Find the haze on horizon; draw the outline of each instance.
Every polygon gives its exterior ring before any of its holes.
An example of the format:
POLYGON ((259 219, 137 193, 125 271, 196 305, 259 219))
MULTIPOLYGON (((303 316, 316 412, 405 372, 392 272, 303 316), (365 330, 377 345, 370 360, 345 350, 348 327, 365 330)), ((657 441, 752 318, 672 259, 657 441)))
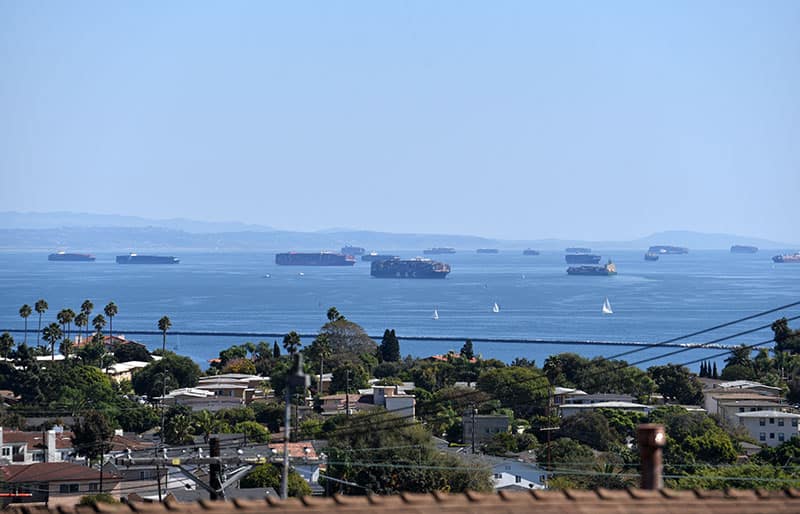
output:
POLYGON ((395 232, 471 234, 508 239, 565 238, 620 241, 670 229, 734 233, 783 241, 800 241, 796 212, 800 175, 800 3, 791 1, 753 2, 516 2, 292 3, 235 2, 0 2, 0 209, 8 211, 68 211, 253 223, 296 231, 340 227, 395 232))

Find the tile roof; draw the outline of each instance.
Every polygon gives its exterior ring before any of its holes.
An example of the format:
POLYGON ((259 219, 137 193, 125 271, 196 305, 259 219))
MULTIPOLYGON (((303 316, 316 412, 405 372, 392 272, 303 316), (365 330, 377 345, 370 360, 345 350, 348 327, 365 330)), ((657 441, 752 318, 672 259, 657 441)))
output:
POLYGON ((377 512, 384 514, 579 514, 670 514, 678 512, 682 514, 765 514, 797 513, 800 509, 800 490, 792 489, 783 491, 739 490, 714 491, 672 490, 652 491, 635 489, 625 490, 599 489, 595 491, 582 490, 513 492, 502 491, 496 494, 467 493, 463 494, 404 494, 393 496, 338 496, 330 498, 308 497, 283 501, 273 498, 224 502, 203 501, 195 503, 168 502, 164 504, 135 502, 118 505, 99 504, 95 509, 84 507, 52 507, 13 505, 12 509, 22 514, 89 514, 95 512, 105 514, 253 514, 267 511, 298 514, 373 514, 377 512))
MULTIPOLYGON (((29 450, 44 448, 46 444, 46 432, 36 431, 29 431, 3 430, 2 435, 2 441, 4 445, 15 444, 21 444, 26 443, 29 450)), ((71 438, 74 434, 70 431, 64 431, 55 433, 56 449, 69 449, 73 447, 71 438)))
MULTIPOLYGON (((53 482, 99 480, 100 472, 84 465, 64 462, 53 462, 51 463, 37 463, 25 465, 12 465, 0 467, 0 475, 6 483, 26 483, 55 481, 53 482)), ((105 478, 111 480, 117 477, 106 474, 105 478)))

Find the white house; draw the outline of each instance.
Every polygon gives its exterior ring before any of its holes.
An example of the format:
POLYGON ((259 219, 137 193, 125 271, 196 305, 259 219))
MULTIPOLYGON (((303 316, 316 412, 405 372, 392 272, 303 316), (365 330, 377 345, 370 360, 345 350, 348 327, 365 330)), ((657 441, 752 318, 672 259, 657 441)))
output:
POLYGON ((772 410, 761 410, 763 411, 745 412, 735 414, 740 424, 745 427, 755 440, 762 444, 772 447, 777 446, 793 437, 798 437, 798 419, 800 419, 800 414, 797 414, 772 410))

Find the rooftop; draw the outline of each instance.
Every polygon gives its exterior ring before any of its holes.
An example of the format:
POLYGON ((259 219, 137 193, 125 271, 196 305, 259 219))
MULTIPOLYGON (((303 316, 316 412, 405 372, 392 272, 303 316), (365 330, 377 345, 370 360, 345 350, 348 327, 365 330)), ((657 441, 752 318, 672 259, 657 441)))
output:
POLYGON ((736 416, 742 418, 763 418, 770 417, 793 418, 800 418, 800 414, 791 413, 772 410, 763 410, 761 411, 754 411, 748 412, 736 413, 736 416))

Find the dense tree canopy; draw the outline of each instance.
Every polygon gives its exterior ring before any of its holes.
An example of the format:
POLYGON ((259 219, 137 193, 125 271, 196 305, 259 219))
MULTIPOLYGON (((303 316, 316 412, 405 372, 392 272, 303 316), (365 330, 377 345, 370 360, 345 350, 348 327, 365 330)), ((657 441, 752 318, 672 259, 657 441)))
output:
POLYGON ((197 384, 201 371, 199 367, 190 358, 177 355, 172 352, 168 352, 161 360, 152 362, 133 376, 132 384, 137 394, 146 395, 152 398, 162 396, 162 380, 166 380, 166 387, 167 393, 175 388, 192 387, 197 384))
POLYGON ((502 406, 512 409, 516 417, 528 418, 536 414, 541 414, 545 412, 549 397, 552 389, 546 376, 536 368, 510 367, 491 369, 482 373, 478 379, 477 384, 478 389, 487 393, 499 400, 502 406))
POLYGON ((702 385, 698 378, 689 371, 687 367, 671 364, 659 366, 654 366, 648 369, 648 372, 656 383, 659 392, 666 400, 687 405, 694 405, 701 404, 703 400, 702 385))

